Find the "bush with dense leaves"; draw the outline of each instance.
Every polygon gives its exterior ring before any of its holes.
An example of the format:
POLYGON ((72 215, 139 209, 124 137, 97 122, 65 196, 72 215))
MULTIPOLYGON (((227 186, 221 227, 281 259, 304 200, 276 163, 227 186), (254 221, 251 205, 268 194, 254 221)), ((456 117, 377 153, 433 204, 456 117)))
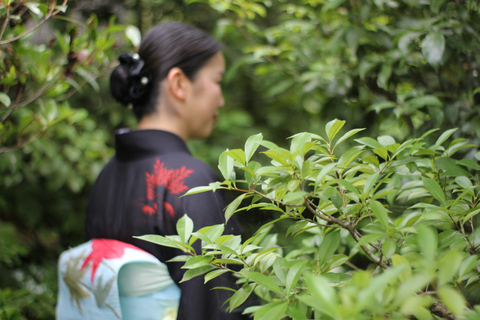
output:
POLYGON ((476 319, 480 312, 477 295, 479 271, 479 238, 478 215, 480 211, 479 158, 456 160, 455 155, 473 147, 464 139, 449 140, 455 130, 448 130, 438 135, 433 144, 425 143, 426 137, 436 135, 436 130, 431 130, 421 137, 399 142, 390 136, 381 136, 376 139, 367 136, 355 139, 346 151, 338 154, 337 147, 362 131, 355 129, 339 135, 345 121, 334 120, 326 124, 325 136, 309 133, 300 133, 292 136, 289 149, 282 148, 258 135, 250 136, 243 149, 226 150, 219 158, 219 167, 225 180, 189 190, 186 195, 221 189, 233 190, 241 193, 225 210, 225 220, 240 211, 247 210, 246 214, 260 215, 262 211, 276 212, 277 216, 260 227, 254 235, 242 242, 241 236, 223 235, 224 225, 209 226, 195 231, 191 219, 186 215, 177 223, 178 236, 144 235, 142 239, 181 250, 186 253, 171 260, 184 262, 186 272, 182 281, 203 275, 206 282, 225 272, 233 272, 243 286, 229 299, 229 308, 235 309, 254 293, 261 298, 262 304, 246 309, 258 320, 295 319, 430 319, 436 317, 450 319, 461 317, 476 319), (281 222, 288 224, 286 232, 275 234, 271 232, 272 226, 281 222), (295 237, 299 246, 283 248, 277 245, 277 237, 289 244, 295 237), (267 163, 251 160, 259 148, 267 163), (191 245, 196 241, 202 241, 202 252, 195 252, 191 245))

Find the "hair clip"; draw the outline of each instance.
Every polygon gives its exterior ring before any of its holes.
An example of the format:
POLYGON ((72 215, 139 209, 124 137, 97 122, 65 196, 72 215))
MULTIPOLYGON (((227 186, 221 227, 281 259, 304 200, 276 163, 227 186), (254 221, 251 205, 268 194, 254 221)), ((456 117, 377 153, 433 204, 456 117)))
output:
POLYGON ((135 60, 139 60, 140 58, 139 54, 138 53, 134 53, 132 56, 132 59, 135 60))
POLYGON ((143 85, 147 85, 149 83, 149 79, 145 76, 140 79, 140 83, 143 85))

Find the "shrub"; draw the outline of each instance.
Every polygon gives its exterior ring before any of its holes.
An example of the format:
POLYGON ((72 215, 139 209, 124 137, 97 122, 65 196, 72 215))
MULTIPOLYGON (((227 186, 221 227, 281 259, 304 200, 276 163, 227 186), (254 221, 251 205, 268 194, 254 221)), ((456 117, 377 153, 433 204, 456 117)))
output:
POLYGON ((388 136, 351 139, 363 129, 354 129, 338 137, 345 121, 334 120, 325 125, 326 138, 312 133, 299 133, 291 138, 290 148, 286 149, 263 139, 261 134, 253 135, 246 141, 244 149, 227 150, 219 158, 219 169, 226 180, 190 190, 186 195, 220 189, 234 190, 241 193, 225 210, 225 219, 244 209, 258 215, 260 210, 278 212, 277 216, 260 227, 256 233, 242 243, 240 236, 223 235, 224 225, 209 226, 195 231, 191 219, 185 215, 177 224, 178 236, 145 235, 140 238, 162 245, 179 249, 186 253, 173 259, 184 262, 185 274, 182 282, 203 274, 206 282, 225 272, 233 272, 242 286, 229 300, 229 308, 236 308, 254 293, 261 298, 262 304, 246 309, 257 319, 421 319, 465 317, 471 319, 478 317, 476 290, 479 277, 477 216, 479 212, 478 162, 473 159, 455 159, 459 152, 472 147, 464 138, 448 142, 455 129, 444 131, 431 146, 424 141, 437 130, 431 130, 420 137, 400 143, 388 136), (266 149, 260 153, 270 159, 268 166, 252 160, 260 146, 266 149), (280 235, 272 233, 272 225, 280 223, 287 224, 287 230, 280 235), (297 246, 281 247, 276 243, 285 235, 287 243, 295 242, 297 246), (195 252, 192 247, 194 241, 202 241, 202 252, 195 252), (339 145, 348 140, 351 146, 339 154, 339 145))

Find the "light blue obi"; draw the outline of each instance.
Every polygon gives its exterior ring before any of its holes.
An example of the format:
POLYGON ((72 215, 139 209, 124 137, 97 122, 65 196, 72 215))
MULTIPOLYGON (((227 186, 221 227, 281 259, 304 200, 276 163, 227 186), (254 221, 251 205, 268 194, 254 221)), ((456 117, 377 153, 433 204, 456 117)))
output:
POLYGON ((135 246, 115 240, 105 239, 94 239, 64 252, 60 256, 58 267, 59 292, 56 310, 56 320, 65 320, 89 319, 94 320, 175 320, 177 316, 178 306, 180 298, 180 290, 171 278, 165 265, 152 255, 135 246))

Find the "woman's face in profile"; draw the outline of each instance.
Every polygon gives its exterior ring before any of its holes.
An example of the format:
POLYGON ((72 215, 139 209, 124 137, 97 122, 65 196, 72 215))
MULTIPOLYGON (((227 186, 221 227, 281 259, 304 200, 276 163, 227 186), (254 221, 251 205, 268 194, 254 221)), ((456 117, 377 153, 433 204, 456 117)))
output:
POLYGON ((188 139, 203 139, 208 137, 212 130, 213 126, 217 119, 219 110, 224 104, 224 99, 222 93, 221 84, 225 70, 225 62, 222 52, 218 52, 207 61, 207 62, 197 73, 191 81, 191 88, 190 93, 187 99, 187 114, 186 118, 188 134, 188 139))

